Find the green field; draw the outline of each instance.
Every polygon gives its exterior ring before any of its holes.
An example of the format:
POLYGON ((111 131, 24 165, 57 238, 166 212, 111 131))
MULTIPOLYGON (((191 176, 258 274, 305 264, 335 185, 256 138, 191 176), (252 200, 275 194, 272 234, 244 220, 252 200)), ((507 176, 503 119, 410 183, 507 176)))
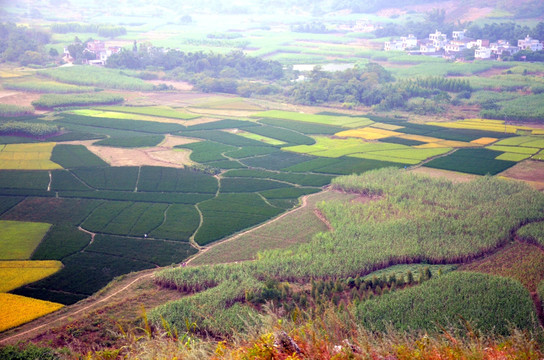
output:
POLYGON ((362 127, 372 124, 372 121, 364 117, 353 117, 347 116, 310 114, 292 112, 275 110, 270 110, 268 111, 260 112, 251 116, 255 118, 266 118, 284 120, 288 120, 313 123, 351 128, 362 127))
POLYGON ((191 114, 168 107, 156 107, 148 106, 150 107, 134 106, 111 106, 107 107, 95 107, 95 109, 99 110, 134 114, 147 115, 152 116, 179 119, 183 120, 187 120, 194 119, 200 117, 200 115, 191 114))
POLYGON ((51 225, 46 223, 9 221, 3 220, 0 223, 0 229, 2 233, 2 237, 0 240, 0 260, 24 260, 29 259, 35 249, 48 231, 51 225))

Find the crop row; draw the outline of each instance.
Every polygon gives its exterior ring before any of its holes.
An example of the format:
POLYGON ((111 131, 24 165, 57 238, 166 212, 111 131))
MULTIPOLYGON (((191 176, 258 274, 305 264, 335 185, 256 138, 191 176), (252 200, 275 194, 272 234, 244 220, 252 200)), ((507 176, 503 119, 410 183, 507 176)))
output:
POLYGON ((309 156, 292 153, 282 151, 258 157, 248 158, 240 161, 245 165, 251 167, 268 169, 269 170, 278 170, 292 166, 297 164, 311 159, 311 157, 309 156))
POLYGON ((504 335, 509 333, 511 326, 523 329, 532 329, 534 325, 532 320, 535 316, 534 307, 528 291, 520 284, 514 280, 483 274, 459 272, 452 272, 418 286, 384 295, 378 298, 361 303, 357 309, 357 317, 363 326, 376 330, 384 331, 389 324, 394 328, 402 331, 420 329, 435 331, 452 326, 463 326, 458 322, 460 317, 479 330, 504 335), (503 319, 509 319, 508 324, 503 319))
POLYGON ((503 171, 516 164, 514 161, 496 160, 497 156, 499 156, 500 152, 484 149, 461 149, 447 156, 435 159, 425 164, 425 166, 435 168, 456 171, 481 175, 489 174, 493 175, 503 171))
POLYGON ((277 127, 266 125, 253 127, 247 130, 252 133, 268 137, 275 139, 280 140, 286 143, 296 145, 310 145, 315 143, 315 140, 309 137, 294 131, 277 127))
POLYGON ((224 160, 228 159, 221 154, 229 151, 233 151, 237 149, 236 147, 212 141, 202 141, 204 142, 199 142, 181 145, 175 146, 178 148, 186 148, 192 150, 190 157, 194 162, 204 163, 213 161, 224 160))
POLYGON ((259 123, 286 129, 292 130, 306 135, 311 134, 315 134, 332 135, 345 129, 339 126, 326 125, 322 124, 299 122, 291 121, 287 120, 275 119, 265 119, 267 118, 259 120, 259 123))
POLYGON ((123 102, 124 98, 119 95, 103 93, 89 93, 87 94, 68 94, 64 95, 52 94, 47 94, 41 95, 39 99, 32 102, 33 106, 40 109, 49 109, 72 106, 84 106, 102 104, 114 104, 123 102))
POLYGON ((373 122, 367 118, 361 117, 354 117, 338 115, 307 114, 302 113, 274 110, 270 110, 255 114, 251 117, 299 121, 319 124, 355 128, 369 125, 373 122))
POLYGON ((187 127, 187 131, 217 130, 226 129, 235 129, 235 128, 239 129, 258 126, 258 124, 254 122, 249 121, 237 120, 226 119, 222 120, 200 124, 187 127))
POLYGON ((198 171, 183 169, 160 167, 145 166, 141 168, 138 186, 139 191, 177 192, 198 193, 215 193, 218 187, 217 180, 212 176, 198 171))
POLYGON ((8 104, 0 104, 0 117, 15 117, 20 116, 29 115, 34 113, 34 109, 32 107, 28 106, 20 106, 8 104))
POLYGON ((237 147, 254 146, 271 146, 262 142, 255 140, 250 139, 230 133, 224 131, 216 130, 203 130, 199 131, 185 131, 181 133, 182 136, 186 136, 199 138, 223 144, 237 147))
POLYGON ((6 89, 30 92, 53 93, 76 93, 91 92, 95 90, 94 88, 85 86, 78 86, 67 84, 60 83, 52 81, 46 81, 38 79, 33 80, 3 82, 2 87, 6 89))
POLYGON ((28 286, 22 287, 13 291, 15 294, 34 297, 40 299, 61 302, 65 304, 69 304, 94 293, 103 287, 115 277, 127 273, 153 267, 154 265, 143 261, 105 254, 88 252, 79 252, 63 259, 64 268, 50 277, 39 281, 28 286))
POLYGON ((181 262, 189 256, 195 253, 197 250, 188 244, 182 243, 158 240, 154 240, 106 235, 97 235, 92 244, 88 247, 86 251, 112 255, 130 259, 135 259, 156 264, 160 266, 164 266, 181 262))
POLYGON ((63 114, 61 119, 57 121, 64 123, 90 126, 94 127, 107 128, 119 130, 130 130, 140 132, 159 134, 173 133, 184 129, 183 125, 140 120, 115 119, 68 114, 63 114))
POLYGON ((302 174, 257 170, 241 169, 239 170, 231 170, 221 175, 224 177, 244 177, 268 179, 283 181, 304 186, 323 186, 328 184, 332 178, 331 176, 315 174, 302 174))
MULTIPOLYGON (((521 184, 490 177, 482 177, 467 183, 454 184, 445 179, 434 179, 394 169, 385 169, 334 179, 333 184, 340 189, 365 195, 380 195, 379 199, 362 203, 358 202, 332 201, 318 204, 319 208, 335 230, 317 235, 308 243, 282 250, 263 251, 256 261, 236 265, 232 264, 201 268, 171 269, 158 274, 159 282, 186 290, 205 290, 196 297, 188 297, 181 303, 163 306, 152 314, 156 320, 159 314, 174 322, 176 318, 193 318, 197 316, 220 316, 227 304, 244 300, 232 293, 231 298, 219 297, 214 301, 204 299, 236 281, 241 291, 255 291, 255 279, 273 278, 279 281, 308 281, 312 279, 334 279, 365 275, 394 264, 407 262, 452 263, 470 259, 497 247, 510 239, 512 229, 524 222, 539 219, 544 208, 544 195, 521 184), (198 310, 187 303, 199 300, 198 310), (197 312, 204 309, 210 313, 197 312)), ((467 278, 461 274, 441 277, 428 282, 426 286, 396 292, 383 298, 389 304, 382 313, 377 302, 372 302, 372 306, 359 308, 360 320, 366 324, 365 316, 370 317, 374 307, 380 310, 373 325, 380 326, 380 321, 389 311, 395 324, 431 329, 436 319, 431 307, 451 306, 450 302, 438 297, 442 287, 449 298, 456 300, 451 305, 454 312, 465 306, 467 312, 460 312, 472 319, 478 307, 465 304, 463 297, 480 304, 486 313, 478 324, 485 330, 497 324, 497 332, 506 329, 487 316, 494 316, 494 306, 501 315, 495 319, 511 318, 517 325, 527 328, 532 314, 532 304, 527 292, 522 286, 510 280, 476 274, 467 278), (417 297, 416 305, 423 309, 429 308, 430 322, 417 322, 428 313, 415 314, 403 307, 413 303, 400 297, 404 292, 409 298, 417 297), (415 322, 396 322, 396 316, 408 313, 415 322), (520 308, 511 302, 522 298, 520 308), (399 310, 394 307, 398 302, 399 310)), ((451 316, 448 321, 457 320, 451 316)))
POLYGON ((40 71, 39 74, 61 82, 72 84, 90 86, 97 86, 109 88, 132 90, 153 90, 153 85, 137 78, 125 75, 122 71, 111 69, 89 66, 73 66, 71 67, 62 67, 40 71))
POLYGON ((202 225, 196 233, 195 240, 199 245, 204 245, 234 233, 243 229, 260 223, 278 214, 282 211, 267 204, 257 194, 220 194, 220 195, 198 205, 203 217, 203 221, 202 225))
POLYGON ((49 124, 14 121, 10 122, 6 122, 0 123, 0 134, 11 135, 32 136, 30 137, 42 138, 59 132, 60 130, 58 126, 49 124))
POLYGON ((156 107, 148 106, 150 107, 140 106, 111 106, 109 107, 97 107, 96 109, 108 111, 146 115, 161 117, 171 118, 183 120, 188 120, 197 118, 201 115, 197 115, 181 112, 175 109, 168 107, 156 107))
POLYGON ((82 145, 70 145, 60 144, 55 146, 52 152, 51 160, 61 165, 63 168, 68 169, 83 167, 104 167, 109 165, 82 145))
POLYGON ((341 175, 356 174, 360 174, 367 171, 387 167, 402 167, 402 163, 365 159, 359 159, 351 157, 342 157, 340 158, 317 158, 285 168, 282 170, 296 172, 315 172, 325 174, 341 175))

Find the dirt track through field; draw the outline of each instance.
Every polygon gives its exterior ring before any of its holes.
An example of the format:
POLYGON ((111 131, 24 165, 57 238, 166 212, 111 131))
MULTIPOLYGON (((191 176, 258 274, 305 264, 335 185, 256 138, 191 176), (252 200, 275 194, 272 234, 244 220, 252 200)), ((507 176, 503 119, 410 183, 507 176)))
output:
POLYGON ((7 344, 15 340, 19 341, 18 338, 51 326, 51 324, 67 320, 74 316, 86 311, 109 300, 113 297, 123 292, 136 283, 153 276, 154 272, 146 274, 142 274, 128 284, 119 289, 105 297, 86 305, 79 309, 74 311, 70 311, 66 314, 60 317, 51 320, 41 325, 38 325, 22 332, 12 335, 0 340, 0 344, 7 344))
POLYGON ((252 228, 234 235, 224 240, 216 242, 209 246, 205 247, 201 247, 201 251, 184 263, 187 265, 189 265, 191 261, 198 257, 215 246, 222 244, 226 242, 235 240, 240 237, 263 227, 277 221, 290 214, 306 207, 308 203, 307 198, 312 195, 306 195, 302 197, 302 202, 301 206, 284 213, 279 216, 252 228))
MULTIPOLYGON (((40 325, 32 326, 28 329, 16 334, 11 335, 3 339, 0 339, 0 344, 6 344, 21 340, 21 338, 40 330, 50 328, 52 324, 65 321, 79 314, 90 310, 106 302, 115 296, 122 293, 135 284, 145 279, 152 277, 157 269, 153 269, 151 273, 146 273, 139 276, 126 285, 116 290, 105 297, 92 302, 91 303, 73 311, 68 310, 66 314, 52 319, 40 325)), ((301 206, 296 208, 258 226, 235 235, 223 241, 231 241, 249 232, 253 231, 292 213, 307 206, 307 198, 311 195, 307 195, 302 198, 302 202, 301 206)), ((212 245, 202 249, 197 255, 200 254, 221 242, 217 242, 212 245)), ((80 228, 80 230, 89 233, 93 236, 94 234, 85 230, 80 228)), ((187 264, 196 257, 196 256, 185 262, 187 264)), ((32 323, 28 323, 21 326, 22 328, 32 323)))

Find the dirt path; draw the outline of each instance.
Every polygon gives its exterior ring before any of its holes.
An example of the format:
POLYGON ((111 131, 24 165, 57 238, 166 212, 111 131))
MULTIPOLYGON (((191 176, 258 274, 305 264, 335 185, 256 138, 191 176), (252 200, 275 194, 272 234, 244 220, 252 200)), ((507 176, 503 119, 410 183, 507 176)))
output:
MULTIPOLYGON (((127 284, 104 297, 91 302, 90 304, 86 304, 76 310, 72 311, 68 308, 68 312, 56 318, 53 314, 40 319, 45 322, 40 325, 30 326, 30 328, 23 331, 6 337, 0 340, 0 344, 7 344, 13 342, 20 341, 20 338, 43 329, 50 328, 53 324, 64 321, 71 320, 74 316, 87 311, 109 300, 113 297, 125 291, 130 287, 139 282, 145 279, 152 277, 154 274, 155 268, 149 273, 145 273, 141 274, 127 284)), ((25 328, 25 325, 22 325, 20 328, 25 328)))
POLYGON ((301 206, 284 213, 279 216, 272 219, 259 225, 234 235, 221 241, 214 242, 213 244, 205 247, 200 247, 201 251, 195 255, 185 262, 186 265, 189 265, 191 261, 197 258, 207 251, 216 246, 223 243, 235 240, 243 235, 247 234, 279 220, 286 216, 307 206, 307 198, 311 195, 306 195, 302 197, 302 202, 301 206))

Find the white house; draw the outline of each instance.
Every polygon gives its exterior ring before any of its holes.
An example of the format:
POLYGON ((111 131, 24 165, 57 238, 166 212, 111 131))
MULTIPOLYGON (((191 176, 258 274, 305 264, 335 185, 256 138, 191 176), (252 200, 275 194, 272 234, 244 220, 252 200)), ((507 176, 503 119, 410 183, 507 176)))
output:
POLYGON ((387 51, 403 51, 407 49, 416 47, 418 43, 417 39, 414 35, 410 34, 411 35, 405 36, 400 38, 400 40, 394 40, 386 42, 385 42, 384 46, 384 50, 387 51))
POLYGON ((424 53, 428 54, 431 53, 435 53, 439 50, 432 44, 421 44, 420 47, 420 51, 422 54, 424 53))
POLYGON ((474 55, 476 59, 489 59, 491 56, 491 49, 486 47, 481 47, 475 50, 475 55, 474 55))
POLYGON ((466 28, 465 30, 457 31, 453 31, 452 34, 452 38, 455 40, 463 40, 465 38, 466 28))
POLYGON ((416 37, 412 34, 410 34, 406 37, 401 37, 401 41, 403 45, 404 49, 412 48, 417 47, 418 41, 416 37))
POLYGON ((441 31, 436 30, 435 33, 429 34, 429 39, 433 44, 434 48, 440 49, 444 47, 447 43, 447 35, 440 32, 441 31))
POLYGON ((525 39, 522 39, 518 40, 518 46, 519 50, 525 50, 538 51, 543 50, 543 44, 537 40, 536 39, 532 39, 528 34, 525 39))

